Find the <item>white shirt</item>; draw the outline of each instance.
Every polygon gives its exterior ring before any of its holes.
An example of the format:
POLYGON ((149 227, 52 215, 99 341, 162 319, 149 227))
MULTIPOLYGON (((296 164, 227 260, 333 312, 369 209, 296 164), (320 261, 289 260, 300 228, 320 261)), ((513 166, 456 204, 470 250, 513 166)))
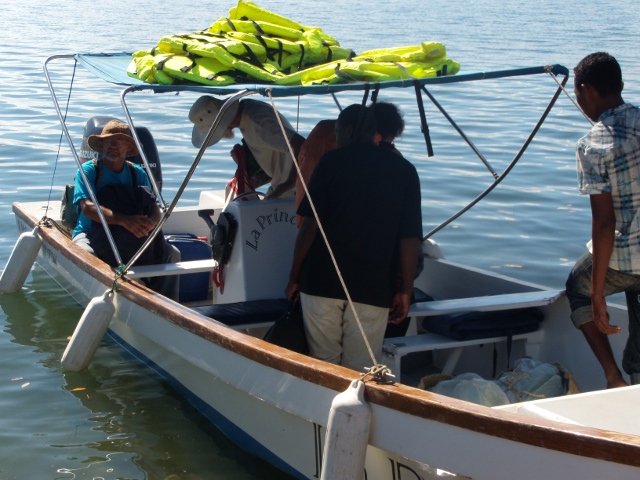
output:
MULTIPOLYGON (((293 163, 290 153, 281 128, 273 108, 265 102, 248 99, 242 101, 243 109, 239 127, 243 138, 249 147, 257 162, 267 175, 271 176, 271 186, 268 193, 272 192, 276 187, 287 180, 293 163)), ((290 142, 297 133, 285 117, 278 113, 286 132, 287 137, 290 142)))

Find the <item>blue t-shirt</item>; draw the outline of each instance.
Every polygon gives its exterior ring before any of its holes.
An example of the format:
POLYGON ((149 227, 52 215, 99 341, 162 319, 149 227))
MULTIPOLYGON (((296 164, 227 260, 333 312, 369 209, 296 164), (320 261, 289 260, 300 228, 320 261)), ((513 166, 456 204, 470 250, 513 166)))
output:
MULTIPOLYGON (((115 173, 103 165, 101 167, 101 174, 99 184, 96 189, 95 182, 97 171, 96 164, 92 161, 88 161, 81 166, 88 180, 94 188, 95 193, 107 185, 116 185, 120 184, 133 186, 130 170, 127 162, 121 172, 115 173)), ((73 237, 82 232, 89 233, 91 226, 91 220, 84 215, 79 206, 80 199, 91 199, 88 189, 85 184, 79 171, 76 173, 73 203, 78 207, 78 221, 73 233, 73 237)), ((132 164, 136 172, 136 183, 141 186, 145 186, 152 189, 147 175, 143 168, 136 164, 132 164)))

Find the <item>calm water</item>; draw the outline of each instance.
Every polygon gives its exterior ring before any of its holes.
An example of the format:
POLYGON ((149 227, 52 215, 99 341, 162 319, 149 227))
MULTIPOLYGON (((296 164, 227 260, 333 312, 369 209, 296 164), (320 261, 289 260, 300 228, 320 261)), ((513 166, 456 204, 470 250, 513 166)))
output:
MULTIPOLYGON (((156 377, 110 342, 104 342, 86 373, 63 373, 58 362, 82 309, 37 267, 20 293, 0 297, 0 479, 95 479, 248 479, 283 478, 279 472, 245 454, 203 423, 201 418, 156 377)), ((153 46, 161 35, 202 29, 226 13, 233 3, 216 0, 163 3, 149 1, 23 0, 5 3, 0 20, 0 107, 0 266, 5 264, 17 237, 10 203, 48 197, 51 184, 60 185, 72 179, 75 169, 64 143, 58 158, 60 132, 40 64, 48 55, 81 51, 129 51, 153 46)), ((460 62, 466 71, 559 63, 572 68, 585 54, 602 49, 615 55, 623 67, 626 101, 640 103, 640 68, 637 61, 640 27, 637 2, 628 0, 607 4, 593 0, 574 2, 545 0, 504 2, 485 0, 381 2, 377 1, 263 1, 259 4, 309 25, 318 25, 355 51, 435 40, 445 43, 450 57, 460 62)), ((590 231, 588 201, 576 194, 573 145, 590 126, 564 96, 511 176, 480 205, 435 236, 447 258, 551 286, 561 287, 573 261, 581 254, 590 231)), ((554 86, 546 79, 432 89, 434 93, 499 172, 506 165, 531 128, 554 86)), ((455 140, 433 107, 426 106, 436 155, 428 160, 415 122, 398 144, 401 151, 416 162, 423 179, 423 210, 426 231, 477 195, 492 178, 455 140)), ((175 132, 152 126, 163 160, 164 192, 170 200, 193 152, 177 147, 190 136, 186 118, 187 100, 161 99, 165 110, 184 120, 184 129, 175 132)), ((95 83, 74 92, 69 118, 74 134, 79 137, 86 117, 97 114, 119 115, 118 90, 95 83)), ((233 172, 225 153, 230 144, 207 156, 183 204, 196 202, 198 188, 221 188, 233 172)), ((279 101, 279 106, 306 134, 318 119, 336 114, 326 99, 304 99, 298 120, 296 102, 279 101)), ((135 122, 145 125, 153 112, 149 99, 141 98, 135 122)), ((394 98, 408 115, 416 101, 404 94, 394 98)), ((344 96, 340 100, 347 104, 355 98, 344 96)), ((58 187, 50 195, 59 199, 58 187)))

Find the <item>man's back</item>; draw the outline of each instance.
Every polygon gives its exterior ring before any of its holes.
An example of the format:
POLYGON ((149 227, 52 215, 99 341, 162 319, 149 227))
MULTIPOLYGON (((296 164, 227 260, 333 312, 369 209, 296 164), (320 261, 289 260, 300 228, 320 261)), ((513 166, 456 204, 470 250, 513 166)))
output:
MULTIPOLYGON (((314 172, 309 188, 313 200, 344 279, 354 301, 382 307, 389 307, 393 293, 392 286, 393 273, 397 268, 397 241, 402 238, 422 238, 419 178, 412 164, 396 154, 380 149, 371 143, 359 143, 326 153, 314 172)), ((322 237, 318 236, 315 241, 304 264, 300 283, 301 291, 312 295, 344 299, 345 295, 339 282, 322 237)), ((311 215, 308 203, 304 201, 299 212, 303 215, 311 215)))

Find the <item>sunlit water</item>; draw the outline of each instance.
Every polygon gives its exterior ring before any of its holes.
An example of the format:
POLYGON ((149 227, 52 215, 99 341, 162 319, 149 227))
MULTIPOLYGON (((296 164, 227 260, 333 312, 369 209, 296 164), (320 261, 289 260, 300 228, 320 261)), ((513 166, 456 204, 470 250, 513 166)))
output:
MULTIPOLYGON (((58 362, 82 310, 39 269, 34 270, 21 293, 0 297, 0 479, 88 478, 123 479, 206 479, 283 478, 282 474, 239 450, 213 429, 159 379, 112 343, 104 342, 87 372, 64 373, 58 362)), ((17 237, 11 202, 60 197, 60 186, 73 178, 75 167, 65 143, 60 144, 60 128, 42 72, 42 62, 48 55, 81 51, 130 51, 153 46, 162 35, 197 30, 224 16, 233 3, 218 0, 159 2, 114 0, 110 2, 25 0, 5 3, 0 19, 0 163, 0 266, 5 264, 17 237)), ((410 1, 288 2, 258 2, 265 7, 322 29, 356 51, 436 40, 447 44, 448 54, 468 71, 559 63, 571 68, 586 54, 603 49, 615 55, 622 65, 627 102, 639 103, 640 68, 637 61, 640 25, 636 1, 626 0, 606 5, 601 2, 510 1, 410 1)), ((482 203, 435 235, 447 258, 550 286, 561 287, 573 262, 582 252, 590 232, 588 200, 577 195, 573 151, 575 142, 590 126, 566 97, 562 98, 512 174, 482 203)), ((543 110, 555 87, 548 77, 432 88, 434 94, 499 173, 507 165, 543 110)), ((384 94, 380 97, 397 102, 405 112, 409 126, 397 147, 416 164, 422 177, 424 226, 427 232, 476 196, 493 178, 465 146, 458 142, 435 108, 427 103, 427 114, 436 157, 428 158, 415 117, 415 101, 409 93, 384 94)), ((134 121, 151 127, 161 152, 166 197, 170 200, 196 151, 181 148, 191 135, 186 115, 192 98, 154 98, 142 95, 134 101, 134 121), (179 129, 152 123, 154 112, 160 109, 184 124, 179 129)), ((95 114, 120 116, 118 89, 94 82, 78 70, 72 96, 68 119, 77 141, 86 118, 95 114)), ((200 188, 221 188, 234 172, 227 153, 231 142, 206 155, 182 203, 195 204, 200 188)), ((298 100, 278 100, 278 106, 305 135, 319 119, 337 114, 331 98, 302 98, 298 115, 298 100)), ((56 76, 61 93, 71 77, 56 76)), ((339 99, 345 105, 360 98, 343 94, 339 99)))

